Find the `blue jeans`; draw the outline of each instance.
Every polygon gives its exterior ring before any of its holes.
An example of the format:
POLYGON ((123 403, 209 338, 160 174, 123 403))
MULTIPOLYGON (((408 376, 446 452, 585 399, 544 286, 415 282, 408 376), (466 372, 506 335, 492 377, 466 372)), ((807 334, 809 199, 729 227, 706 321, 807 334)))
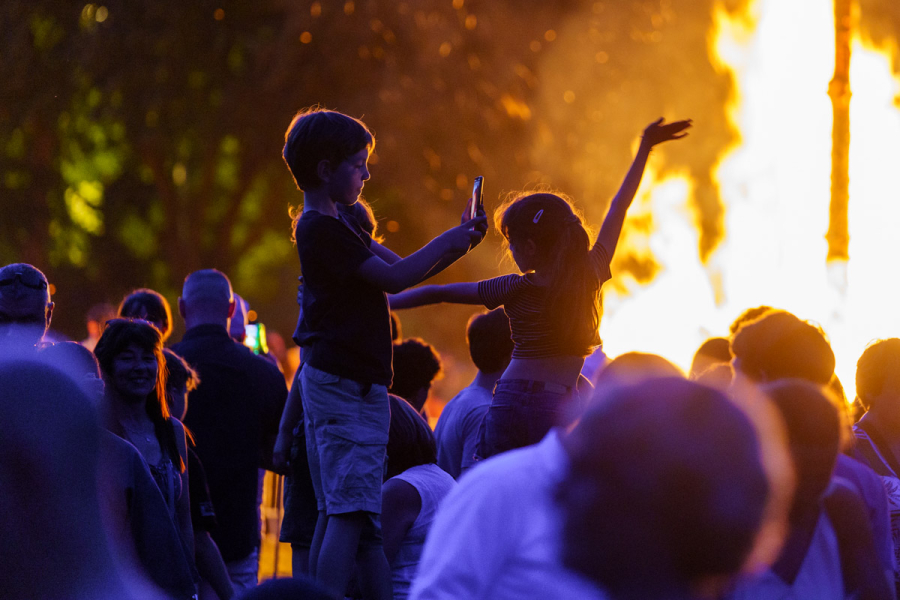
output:
POLYGON ((519 379, 509 380, 500 379, 496 384, 491 405, 482 423, 477 457, 483 459, 510 450, 539 442, 553 426, 568 426, 576 412, 574 402, 579 402, 578 397, 570 387, 545 382, 519 379))

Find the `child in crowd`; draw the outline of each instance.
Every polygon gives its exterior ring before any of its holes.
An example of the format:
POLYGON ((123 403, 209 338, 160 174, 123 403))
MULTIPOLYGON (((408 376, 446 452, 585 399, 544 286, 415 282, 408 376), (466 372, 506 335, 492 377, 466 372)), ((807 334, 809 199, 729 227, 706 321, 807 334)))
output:
POLYGON ((309 465, 320 513, 310 553, 310 573, 336 597, 343 597, 354 562, 358 564, 360 585, 366 598, 386 599, 391 597, 390 571, 383 550, 378 516, 381 510, 381 484, 390 417, 387 389, 391 382, 391 324, 385 292, 396 293, 425 280, 460 258, 483 239, 487 220, 482 214, 446 231, 418 251, 402 259, 373 240, 355 219, 348 218, 336 207, 356 204, 368 175, 367 161, 374 147, 374 137, 362 122, 332 110, 310 109, 297 114, 287 129, 283 157, 304 197, 303 209, 294 220, 294 234, 303 273, 303 315, 297 337, 304 356, 300 378, 309 465))
POLYGON ((394 309, 444 302, 485 305, 489 310, 503 305, 509 318, 514 344, 512 360, 495 387, 492 405, 483 423, 479 455, 483 458, 514 448, 538 442, 552 426, 565 421, 567 415, 577 413, 575 387, 585 358, 599 342, 599 289, 611 277, 610 265, 623 225, 626 213, 636 193, 651 149, 660 143, 684 137, 691 124, 689 120, 666 123, 659 119, 646 127, 636 156, 608 212, 598 236, 592 246, 580 216, 574 212, 570 200, 554 193, 531 193, 518 196, 496 210, 495 216, 513 259, 524 275, 512 274, 478 282, 424 286, 390 298, 394 309))

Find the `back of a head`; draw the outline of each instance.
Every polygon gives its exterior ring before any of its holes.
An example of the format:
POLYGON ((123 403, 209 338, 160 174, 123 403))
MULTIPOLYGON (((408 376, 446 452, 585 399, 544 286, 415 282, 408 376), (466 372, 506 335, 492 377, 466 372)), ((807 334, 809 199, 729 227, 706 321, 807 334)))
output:
POLYGON ((29 264, 23 263, 13 263, 0 268, 0 337, 7 337, 10 343, 20 343, 32 346, 40 341, 49 326, 52 309, 48 280, 40 270, 29 264))
POLYGON ((829 484, 840 444, 841 418, 835 403, 826 396, 821 387, 804 380, 784 379, 766 385, 761 388, 779 411, 787 428, 789 444, 797 476, 797 488, 791 513, 795 517, 816 508, 819 500, 829 484))
POLYGON ((767 313, 774 310, 779 310, 767 305, 762 305, 757 307, 747 309, 740 314, 729 326, 729 334, 732 338, 741 327, 750 323, 758 319, 767 313))
POLYGON ((821 329, 802 320, 787 311, 771 310, 756 320, 741 327, 732 340, 731 349, 735 368, 755 382, 762 383, 784 378, 802 379, 821 385, 828 385, 834 372, 835 358, 830 345, 821 329))
POLYGON ((466 333, 470 356, 477 369, 483 373, 497 373, 505 370, 510 361, 513 348, 509 320, 504 309, 501 307, 493 310, 475 315, 469 319, 466 333))
POLYGON ((881 398, 888 398, 900 400, 900 338, 890 338, 873 342, 865 350, 857 362, 856 381, 857 396, 864 407, 868 410, 881 398))
POLYGON ((125 297, 119 307, 118 312, 119 317, 139 319, 145 320, 157 327, 161 333, 164 342, 170 335, 172 330, 172 316, 170 304, 160 293, 148 288, 141 288, 132 292, 125 297))
POLYGON ((388 461, 386 479, 395 476, 412 467, 436 462, 436 444, 432 431, 423 417, 417 412, 415 408, 401 397, 389 394, 391 417, 387 449, 388 461))
POLYGON ((233 293, 230 281, 225 274, 215 269, 204 269, 192 273, 185 279, 181 299, 188 312, 187 317, 191 318, 194 314, 207 318, 228 319, 233 299, 233 293))
POLYGON ((558 343, 565 353, 586 356, 600 343, 598 331, 600 314, 599 301, 600 282, 590 259, 590 237, 580 217, 569 200, 559 193, 536 192, 518 194, 498 208, 495 213, 495 221, 499 222, 499 229, 509 243, 514 244, 531 241, 551 278, 547 287, 546 308, 558 343))
POLYGON ((687 597, 692 587, 708 577, 729 576, 739 571, 750 553, 763 518, 769 490, 755 431, 748 417, 722 393, 682 378, 653 379, 633 386, 613 387, 590 408, 565 442, 572 463, 557 493, 564 517, 564 564, 599 583, 615 598, 687 597))
POLYGON ((432 346, 423 340, 416 338, 408 338, 393 345, 393 365, 394 375, 390 392, 411 401, 417 392, 423 388, 428 387, 441 371, 441 363, 440 356, 432 346))
POLYGON ((702 373, 716 364, 727 363, 731 362, 730 343, 727 338, 717 337, 712 337, 703 342, 696 352, 693 358, 689 373, 690 379, 695 379, 702 373))
POLYGON ((66 341, 48 345, 39 352, 40 358, 66 374, 77 383, 80 389, 92 400, 96 402, 102 397, 104 388, 99 364, 94 354, 79 343, 72 341, 66 341))
POLYGON ((374 149, 375 142, 374 137, 367 127, 360 121, 338 112, 314 107, 297 112, 285 133, 285 143, 282 156, 292 175, 298 188, 305 191, 318 188, 322 183, 317 172, 319 161, 327 160, 335 167, 348 158, 366 148, 374 149))
POLYGON ((633 385, 649 379, 669 377, 684 377, 683 372, 675 365, 659 355, 634 351, 625 353, 606 363, 595 377, 593 384, 599 395, 605 390, 615 386, 633 385))

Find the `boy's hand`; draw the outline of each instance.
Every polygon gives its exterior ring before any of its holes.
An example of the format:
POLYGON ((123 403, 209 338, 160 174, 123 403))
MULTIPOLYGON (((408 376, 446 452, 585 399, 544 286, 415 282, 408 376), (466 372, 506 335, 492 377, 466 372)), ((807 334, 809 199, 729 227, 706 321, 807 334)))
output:
POLYGON ((482 241, 485 236, 487 229, 487 218, 482 212, 473 219, 465 221, 462 225, 447 230, 442 236, 449 245, 448 253, 452 254, 463 255, 476 246, 482 241))
POLYGON ((648 125, 643 132, 642 142, 650 148, 666 141, 680 139, 688 135, 686 130, 692 126, 692 120, 688 119, 669 123, 664 123, 664 118, 661 118, 648 125))

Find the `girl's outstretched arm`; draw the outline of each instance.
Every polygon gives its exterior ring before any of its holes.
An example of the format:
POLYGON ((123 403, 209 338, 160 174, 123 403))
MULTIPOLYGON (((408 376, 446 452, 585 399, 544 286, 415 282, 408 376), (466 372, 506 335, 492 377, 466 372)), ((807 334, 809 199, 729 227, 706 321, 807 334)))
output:
POLYGON ((595 243, 603 246, 611 260, 615 251, 627 211, 631 204, 638 189, 651 149, 656 145, 670 140, 679 139, 687 135, 685 130, 692 126, 691 120, 685 120, 666 123, 660 118, 645 128, 639 148, 631 166, 610 206, 595 243))
POLYGON ((389 302, 391 310, 411 308, 442 303, 469 304, 481 304, 477 288, 477 282, 457 283, 441 285, 424 285, 395 294, 389 295, 389 302))

